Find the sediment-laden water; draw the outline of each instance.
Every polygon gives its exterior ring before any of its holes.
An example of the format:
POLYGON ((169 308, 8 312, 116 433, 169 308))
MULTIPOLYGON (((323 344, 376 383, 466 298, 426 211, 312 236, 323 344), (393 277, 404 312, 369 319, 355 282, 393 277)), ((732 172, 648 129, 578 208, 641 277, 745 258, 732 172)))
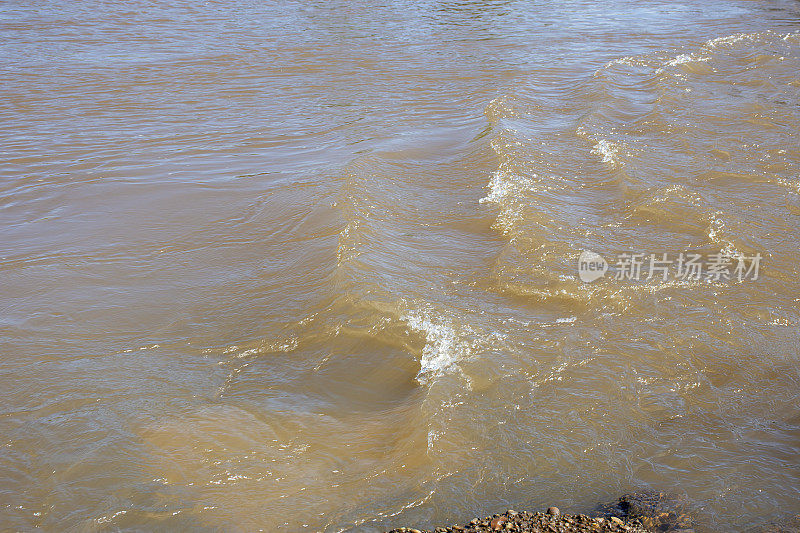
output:
POLYGON ((0 524, 10 530, 380 531, 401 525, 448 525, 509 508, 588 510, 629 490, 668 491, 688 501, 698 531, 748 531, 800 513, 800 238, 800 3, 788 0, 501 1, 207 2, 11 2, 0 3, 0 524), (606 274, 590 283, 578 276, 581 253, 602 267, 606 274))

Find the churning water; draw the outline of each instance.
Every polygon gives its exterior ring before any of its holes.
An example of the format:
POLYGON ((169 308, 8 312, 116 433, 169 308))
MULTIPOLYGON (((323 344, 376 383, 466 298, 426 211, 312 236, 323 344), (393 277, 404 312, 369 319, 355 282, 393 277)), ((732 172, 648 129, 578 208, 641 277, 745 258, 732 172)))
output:
POLYGON ((0 521, 4 530, 76 530, 377 531, 395 526, 448 524, 510 507, 585 511, 628 490, 656 489, 687 498, 699 531, 747 531, 800 513, 800 3, 793 0, 498 0, 212 1, 7 1, 0 3, 0 437, 0 521), (702 276, 646 275, 651 253, 658 258, 703 257, 702 276), (609 271, 591 284, 578 278, 578 257, 586 250, 608 261, 609 271), (641 276, 617 259, 644 253, 641 276), (739 261, 759 256, 759 271, 735 272, 739 261), (729 258, 729 275, 708 275, 721 258, 729 258))

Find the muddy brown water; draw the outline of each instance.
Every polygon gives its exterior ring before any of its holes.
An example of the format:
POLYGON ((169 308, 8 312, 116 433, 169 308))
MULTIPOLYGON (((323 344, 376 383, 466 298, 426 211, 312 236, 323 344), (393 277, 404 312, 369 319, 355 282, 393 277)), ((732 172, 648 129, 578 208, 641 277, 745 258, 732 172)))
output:
POLYGON ((800 2, 784 0, 351 1, 61 2, 8 0, 0 6, 0 522, 8 530, 374 531, 457 523, 507 509, 587 511, 630 490, 674 492, 689 502, 698 531, 746 531, 800 512, 800 268, 800 2), (586 250, 608 262, 606 275, 590 283, 580 280, 577 258, 586 250), (699 257, 701 276, 680 274, 678 258, 699 257), (673 263, 649 276, 650 256, 673 263), (640 273, 627 267, 634 253, 642 262, 640 273))

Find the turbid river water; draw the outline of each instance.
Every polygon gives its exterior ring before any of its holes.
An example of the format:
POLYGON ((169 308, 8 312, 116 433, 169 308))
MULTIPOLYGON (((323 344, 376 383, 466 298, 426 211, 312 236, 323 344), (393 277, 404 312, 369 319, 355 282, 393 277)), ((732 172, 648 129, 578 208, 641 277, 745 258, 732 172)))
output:
POLYGON ((480 1, 412 0, 186 2, 6 0, 0 4, 0 524, 5 531, 381 531, 394 526, 451 524, 509 508, 585 511, 631 490, 660 490, 687 500, 698 532, 755 531, 800 512, 800 2, 792 0, 480 1))

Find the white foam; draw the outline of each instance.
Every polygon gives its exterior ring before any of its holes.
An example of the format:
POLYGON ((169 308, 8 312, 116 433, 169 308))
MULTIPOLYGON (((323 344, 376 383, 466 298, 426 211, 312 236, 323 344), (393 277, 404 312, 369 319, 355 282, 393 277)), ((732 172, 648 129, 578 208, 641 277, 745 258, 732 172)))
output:
POLYGON ((540 177, 532 173, 532 178, 526 177, 501 169, 493 173, 492 177, 487 185, 489 192, 486 197, 480 199, 478 203, 484 203, 488 202, 501 203, 504 199, 517 197, 526 192, 541 190, 543 187, 540 182, 535 181, 540 177))
POLYGON ((800 175, 796 181, 790 180, 791 179, 779 178, 777 179, 777 183, 788 189, 792 192, 800 194, 800 175))
POLYGON ((739 33, 732 35, 723 37, 719 37, 708 41, 707 45, 711 47, 717 47, 724 46, 740 42, 746 40, 753 40, 756 34, 739 33))
POLYGON ((429 450, 434 447, 436 442, 442 435, 442 433, 434 430, 429 430, 427 437, 427 446, 429 450))
MULTIPOLYGON (((488 194, 479 200, 480 203, 496 203, 501 209, 494 226, 507 235, 513 232, 515 227, 522 218, 521 199, 525 194, 543 188, 534 179, 501 169, 498 169, 493 175, 487 186, 489 190, 488 194)), ((533 178, 539 178, 534 173, 533 178)))
POLYGON ((452 326, 441 321, 435 321, 422 313, 412 312, 401 317, 414 330, 425 335, 426 342, 420 362, 420 370, 416 379, 422 383, 427 383, 431 377, 441 373, 452 367, 458 358, 458 352, 465 347, 463 342, 459 342, 456 331, 452 326))
POLYGON ((704 62, 710 59, 706 57, 698 57, 691 54, 681 54, 666 63, 666 65, 671 66, 675 66, 692 62, 704 62))
POLYGON ((686 54, 680 54, 665 64, 672 66, 688 63, 692 61, 691 56, 686 54))
POLYGON ((615 65, 621 65, 634 66, 637 58, 633 56, 624 56, 626 57, 621 57, 610 61, 606 64, 604 68, 608 68, 615 65))
POLYGON ((498 169, 493 175, 488 185, 489 191, 487 196, 480 199, 479 203, 493 202, 498 203, 505 197, 510 195, 511 191, 511 181, 504 171, 498 169))
POLYGON ((724 213, 718 210, 710 219, 708 234, 709 240, 714 243, 724 245, 719 252, 729 257, 741 257, 744 255, 739 251, 737 250, 733 243, 724 237, 726 230, 726 226, 721 217, 724 213))
POLYGON ((503 96, 492 99, 483 111, 488 118, 495 120, 503 118, 508 118, 516 116, 517 114, 507 101, 507 97, 503 96))
POLYGON ((608 163, 617 164, 616 156, 619 154, 620 149, 618 145, 610 141, 604 139, 597 142, 591 152, 592 153, 601 156, 604 163, 608 163))

